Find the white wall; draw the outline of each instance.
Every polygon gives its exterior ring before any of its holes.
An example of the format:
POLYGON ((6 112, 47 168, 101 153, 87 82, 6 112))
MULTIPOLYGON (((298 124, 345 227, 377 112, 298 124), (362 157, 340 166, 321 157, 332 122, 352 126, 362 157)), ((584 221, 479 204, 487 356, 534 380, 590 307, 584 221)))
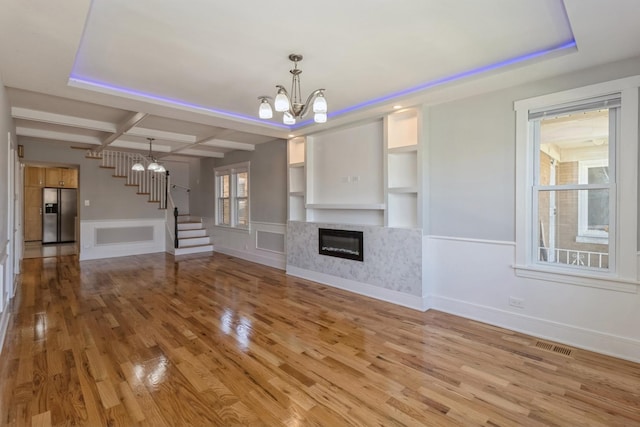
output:
POLYGON ((14 244, 16 237, 13 231, 15 227, 13 206, 9 199, 14 197, 14 190, 12 186, 15 176, 12 172, 16 166, 14 161, 15 139, 15 130, 13 121, 10 114, 10 105, 5 87, 0 78, 0 351, 1 351, 9 319, 8 305, 15 292, 15 259, 21 255, 16 253, 16 249, 20 250, 21 246, 14 244))
POLYGON ((307 138, 308 150, 307 167, 312 168, 311 185, 308 189, 307 198, 307 203, 333 204, 338 203, 382 203, 384 198, 383 183, 383 124, 381 119, 375 121, 314 135, 307 138))
POLYGON ((515 261, 515 115, 512 103, 517 100, 629 76, 640 73, 640 57, 624 61, 495 92, 429 107, 428 163, 424 168, 430 183, 426 194, 430 220, 424 250, 429 275, 425 287, 430 294, 431 307, 539 336, 640 362, 640 297, 636 284, 623 287, 626 291, 606 289, 517 277, 512 267, 515 261), (511 296, 523 299, 524 308, 516 308, 507 304, 511 296))

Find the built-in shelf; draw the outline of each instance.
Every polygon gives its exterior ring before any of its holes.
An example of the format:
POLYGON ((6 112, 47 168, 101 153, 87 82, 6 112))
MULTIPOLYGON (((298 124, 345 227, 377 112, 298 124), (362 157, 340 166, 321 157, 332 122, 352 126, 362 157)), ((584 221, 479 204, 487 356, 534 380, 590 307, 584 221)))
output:
POLYGON ((388 192, 391 193, 399 194, 404 193, 417 193, 418 191, 417 187, 415 186, 411 186, 409 187, 396 187, 388 188, 388 192))
POLYGON ((293 221, 313 222, 331 224, 355 224, 418 229, 422 224, 422 148, 423 126, 421 109, 409 108, 389 114, 383 118, 351 126, 290 139, 287 146, 288 204, 288 220, 293 221))
POLYGON ((306 157, 305 153, 306 139, 303 137, 297 137, 288 141, 287 157, 288 173, 288 220, 306 221, 306 210, 304 205, 305 201, 306 171, 305 164, 306 157))
POLYGON ((345 210, 384 210, 386 206, 382 203, 364 204, 345 204, 339 203, 329 204, 319 203, 314 203, 310 204, 306 204, 305 207, 308 209, 322 209, 345 210))
POLYGON ((419 227, 421 223, 420 213, 420 157, 419 153, 421 140, 421 112, 416 109, 409 109, 386 116, 386 181, 387 185, 386 198, 387 208, 385 212, 385 225, 389 227, 414 228, 419 227))

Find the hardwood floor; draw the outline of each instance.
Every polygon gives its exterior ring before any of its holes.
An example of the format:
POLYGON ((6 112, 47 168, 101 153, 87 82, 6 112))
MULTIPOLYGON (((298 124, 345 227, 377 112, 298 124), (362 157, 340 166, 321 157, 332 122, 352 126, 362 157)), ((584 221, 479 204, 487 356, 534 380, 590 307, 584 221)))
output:
POLYGON ((51 257, 77 254, 78 250, 77 243, 47 244, 43 245, 40 241, 32 241, 30 242, 24 242, 23 258, 36 258, 51 257))
POLYGON ((640 365, 584 351, 538 341, 532 337, 435 311, 418 312, 285 275, 280 271, 218 254, 174 262, 172 256, 156 254, 78 263, 76 255, 24 260, 22 282, 11 309, 13 313, 5 346, 0 357, 0 425, 56 425, 235 426, 384 425, 617 426, 640 425, 640 365))

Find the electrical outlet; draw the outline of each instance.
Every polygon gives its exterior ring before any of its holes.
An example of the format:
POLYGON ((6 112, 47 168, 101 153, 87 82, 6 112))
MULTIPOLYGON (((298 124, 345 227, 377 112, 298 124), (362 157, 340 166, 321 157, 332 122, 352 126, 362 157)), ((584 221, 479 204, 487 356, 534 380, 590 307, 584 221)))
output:
POLYGON ((524 308, 524 299, 512 296, 510 296, 508 301, 509 305, 518 308, 524 308))

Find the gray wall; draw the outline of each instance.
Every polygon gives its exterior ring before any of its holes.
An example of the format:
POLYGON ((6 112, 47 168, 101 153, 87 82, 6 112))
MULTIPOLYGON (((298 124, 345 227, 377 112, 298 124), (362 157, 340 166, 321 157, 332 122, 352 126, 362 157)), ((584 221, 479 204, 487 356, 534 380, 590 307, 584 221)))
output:
POLYGON ((428 176, 429 187, 427 191, 429 227, 427 234, 445 236, 507 241, 515 241, 515 113, 513 109, 514 101, 610 80, 640 74, 640 57, 631 59, 547 79, 507 89, 434 106, 428 108, 428 163, 425 167, 425 172, 428 176))
POLYGON ((277 140, 256 145, 255 151, 235 151, 227 153, 223 159, 205 159, 201 161, 200 176, 200 181, 197 187, 198 193, 192 198, 200 200, 197 206, 193 204, 194 212, 197 207, 197 215, 208 217, 214 217, 214 168, 221 166, 243 162, 250 161, 250 199, 251 221, 274 223, 282 224, 286 223, 287 190, 286 173, 286 140, 277 140))
POLYGON ((191 193, 186 190, 190 188, 190 163, 188 160, 184 161, 168 161, 164 160, 162 161, 170 174, 170 182, 172 186, 169 190, 172 198, 180 214, 190 214, 190 206, 191 193), (174 184, 176 187, 172 188, 174 184))
POLYGON ((42 142, 23 138, 19 141, 25 146, 25 156, 23 160, 26 164, 59 165, 70 165, 79 167, 79 215, 81 220, 101 220, 124 219, 157 218, 164 218, 164 211, 159 209, 157 203, 147 203, 148 197, 136 194, 137 187, 125 187, 123 179, 112 178, 113 170, 100 168, 98 159, 85 159, 85 151, 70 148, 69 144, 42 142), (90 201, 90 207, 83 206, 85 199, 90 201))

